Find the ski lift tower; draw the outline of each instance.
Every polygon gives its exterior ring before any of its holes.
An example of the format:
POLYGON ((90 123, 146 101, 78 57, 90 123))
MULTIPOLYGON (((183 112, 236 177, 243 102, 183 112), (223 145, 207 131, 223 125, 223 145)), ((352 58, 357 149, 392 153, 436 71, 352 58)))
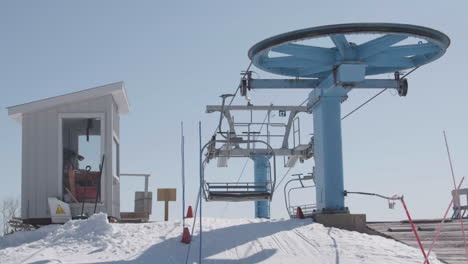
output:
POLYGON ((400 96, 406 96, 408 88, 408 81, 400 76, 400 71, 421 66, 437 59, 443 55, 450 43, 450 39, 443 33, 426 27, 402 24, 378 23, 354 23, 314 27, 290 32, 271 37, 256 44, 249 50, 248 55, 256 67, 268 72, 295 78, 289 79, 258 79, 246 78, 241 81, 241 91, 244 96, 251 89, 303 88, 312 90, 309 95, 307 107, 312 111, 314 131, 314 151, 316 187, 317 214, 321 215, 331 213, 335 215, 341 213, 350 214, 344 203, 341 124, 341 103, 346 100, 349 92, 354 89, 385 88, 395 89, 400 96), (368 79, 367 76, 394 73, 395 79, 368 79), (332 46, 324 47, 327 40, 332 46))

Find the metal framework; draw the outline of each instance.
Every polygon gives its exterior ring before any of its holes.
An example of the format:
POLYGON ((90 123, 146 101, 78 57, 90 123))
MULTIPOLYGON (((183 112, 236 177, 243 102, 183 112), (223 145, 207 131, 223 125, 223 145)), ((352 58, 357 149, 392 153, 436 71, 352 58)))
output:
POLYGON ((463 188, 465 189, 459 189, 458 191, 454 190, 452 191, 452 195, 454 198, 452 219, 456 219, 460 218, 467 219, 468 217, 467 210, 468 212, 468 188, 463 188), (463 202, 461 198, 465 198, 463 202))
POLYGON ((290 218, 296 218, 297 209, 300 207, 305 217, 311 217, 315 211, 317 207, 316 203, 309 203, 297 205, 291 205, 291 192, 293 192, 302 189, 315 188, 315 179, 312 173, 303 177, 302 174, 295 174, 291 176, 297 176, 297 179, 292 179, 285 183, 284 190, 285 206, 287 211, 290 218), (294 187, 290 187, 290 183, 300 182, 300 186, 294 187), (312 185, 305 185, 303 181, 310 181, 310 180, 314 181, 312 185))
POLYGON ((271 165, 269 161, 270 157, 274 156, 274 171, 276 171, 276 157, 281 156, 285 167, 293 167, 298 161, 302 162, 313 156, 313 140, 306 144, 301 144, 300 125, 299 112, 310 112, 306 106, 277 106, 271 105, 255 106, 250 104, 245 106, 239 105, 225 105, 225 99, 232 95, 222 95, 223 101, 222 105, 208 105, 206 111, 208 113, 220 112, 220 121, 218 127, 219 134, 226 139, 219 147, 214 139, 208 148, 206 161, 216 158, 218 167, 227 167, 229 158, 238 157, 251 158, 254 163, 254 183, 205 183, 206 198, 212 201, 220 200, 225 201, 255 201, 255 218, 270 218, 270 204, 273 194, 274 186, 271 182, 271 165), (235 122, 233 112, 245 112, 250 113, 250 119, 243 122, 235 122), (279 116, 286 118, 287 122, 271 122, 272 112, 277 110, 279 116), (260 122, 253 121, 253 112, 266 112, 264 120, 260 122), (264 140, 266 148, 259 147, 256 143, 258 138, 264 140), (228 131, 222 131, 223 118, 227 121, 228 131), (272 128, 282 128, 281 133, 277 134, 272 133, 272 128), (276 144, 279 139, 280 145, 273 148, 273 140, 276 144), (292 147, 289 141, 292 137, 292 147), (246 130, 239 133, 241 129, 246 130))
POLYGON ((205 108, 207 113, 220 112, 226 121, 229 129, 225 132, 221 131, 219 133, 225 135, 226 141, 220 146, 211 145, 208 155, 208 161, 214 158, 218 158, 217 163, 218 167, 226 167, 228 159, 232 157, 268 156, 273 151, 274 155, 278 157, 285 157, 284 162, 284 167, 293 167, 298 160, 303 161, 313 157, 313 142, 312 140, 306 144, 301 144, 300 123, 298 113, 310 113, 310 109, 305 106, 287 106, 265 105, 261 106, 249 105, 235 105, 231 106, 217 105, 209 105, 205 108), (245 122, 235 122, 234 119, 233 111, 247 112, 262 111, 266 111, 266 122, 254 122, 251 114, 250 119, 245 122), (281 145, 275 148, 259 148, 253 141, 260 138, 268 144, 272 144, 272 139, 281 139, 281 145), (285 123, 271 123, 271 113, 274 111, 282 112, 287 120, 285 123), (282 133, 276 134, 271 133, 272 127, 284 129, 282 133), (239 145, 239 139, 246 143, 244 148, 239 145), (265 128, 260 131, 254 129, 259 126, 265 128), (247 129, 241 133, 237 133, 241 129, 247 129), (289 141, 292 138, 293 145, 291 147, 289 141))
POLYGON ((413 25, 380 23, 357 23, 314 27, 290 32, 272 37, 255 44, 249 51, 248 55, 256 67, 272 73, 294 77, 296 79, 272 80, 254 80, 249 73, 241 82, 241 94, 246 95, 249 89, 303 88, 312 89, 308 98, 307 110, 313 112, 314 126, 314 156, 316 172, 317 197, 317 208, 319 212, 349 212, 344 203, 344 195, 341 128, 341 104, 347 97, 348 92, 353 89, 384 88, 397 89, 399 96, 406 96, 408 88, 407 80, 400 78, 399 71, 417 67, 435 60, 443 55, 450 42, 449 38, 441 32, 428 28, 413 25), (395 79, 366 79, 366 76, 395 72, 395 79), (332 41, 333 47, 324 47, 320 43, 323 39, 332 41), (366 40, 358 44, 348 39, 366 40))

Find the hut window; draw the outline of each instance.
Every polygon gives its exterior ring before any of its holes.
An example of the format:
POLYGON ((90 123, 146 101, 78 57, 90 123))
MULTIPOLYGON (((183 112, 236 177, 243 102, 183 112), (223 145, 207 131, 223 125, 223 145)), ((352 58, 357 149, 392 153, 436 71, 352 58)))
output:
POLYGON ((96 200, 99 180, 99 167, 102 155, 101 148, 102 143, 101 126, 101 122, 100 118, 63 118, 62 123, 63 165, 63 187, 64 201, 69 202, 93 202, 96 200), (90 167, 88 172, 86 167, 90 167))

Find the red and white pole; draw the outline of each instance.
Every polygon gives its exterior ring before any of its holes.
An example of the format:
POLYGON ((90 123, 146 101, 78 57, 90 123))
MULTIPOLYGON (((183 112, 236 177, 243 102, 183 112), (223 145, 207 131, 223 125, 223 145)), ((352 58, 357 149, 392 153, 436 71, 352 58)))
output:
POLYGON ((423 254, 425 262, 428 264, 430 264, 427 256, 416 229, 413 222, 406 205, 402 196, 401 201, 404 208, 410 224, 414 234, 417 240, 419 246, 423 254))
POLYGON ((458 190, 456 185, 455 176, 454 172, 450 153, 449 149, 446 135, 445 131, 443 131, 446 148, 450 166, 453 183, 455 190, 455 195, 458 208, 459 219, 460 221, 462 234, 464 241, 465 252, 468 260, 468 245, 465 233, 463 220, 461 212, 461 206, 460 204, 458 190))

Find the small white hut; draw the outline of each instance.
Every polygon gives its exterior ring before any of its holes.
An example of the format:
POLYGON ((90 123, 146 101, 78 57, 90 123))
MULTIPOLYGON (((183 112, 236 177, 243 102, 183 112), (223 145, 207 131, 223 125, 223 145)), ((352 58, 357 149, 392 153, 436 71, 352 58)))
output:
POLYGON ((123 81, 111 84, 24 104, 8 107, 8 115, 22 124, 22 164, 21 217, 25 223, 40 224, 50 223, 51 214, 48 205, 48 197, 54 197, 69 204, 73 216, 80 215, 83 202, 85 212, 92 213, 96 204, 97 212, 106 212, 110 217, 120 218, 119 153, 119 116, 129 112, 129 106, 123 81))

